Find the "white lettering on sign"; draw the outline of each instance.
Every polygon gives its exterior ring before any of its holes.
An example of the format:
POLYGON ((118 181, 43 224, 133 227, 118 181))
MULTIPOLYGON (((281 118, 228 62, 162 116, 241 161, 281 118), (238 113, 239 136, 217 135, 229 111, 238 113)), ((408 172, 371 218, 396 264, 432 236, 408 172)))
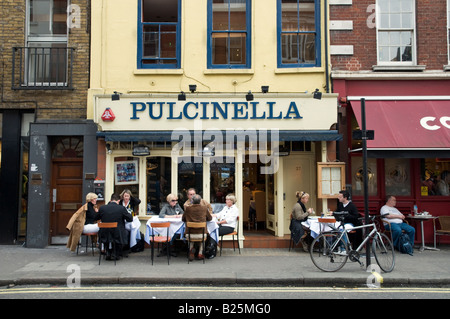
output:
POLYGON ((420 123, 422 127, 428 130, 433 130, 431 131, 437 130, 443 127, 450 129, 450 117, 448 116, 444 116, 440 118, 438 122, 437 123, 437 118, 432 116, 427 116, 429 117, 424 117, 420 119, 420 123), (438 124, 440 123, 441 125, 438 124))

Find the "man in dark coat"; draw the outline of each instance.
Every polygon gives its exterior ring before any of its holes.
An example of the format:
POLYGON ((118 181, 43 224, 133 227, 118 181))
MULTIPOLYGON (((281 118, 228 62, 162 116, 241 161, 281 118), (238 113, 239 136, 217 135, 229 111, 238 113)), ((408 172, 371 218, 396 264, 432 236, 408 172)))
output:
MULTIPOLYGON (((337 211, 345 211, 349 213, 349 215, 345 217, 344 222, 346 224, 351 224, 354 226, 360 226, 361 224, 360 219, 359 221, 360 216, 357 208, 354 203, 350 200, 350 196, 349 192, 345 190, 340 190, 338 197, 339 202, 337 207, 337 211)), ((362 241, 362 230, 357 228, 356 233, 352 234, 348 234, 354 250, 359 246, 362 241)))
MULTIPOLYGON (((108 236, 113 236, 114 240, 116 243, 116 248, 117 252, 122 252, 122 247, 128 245, 129 239, 129 232, 125 228, 125 221, 129 222, 133 222, 133 217, 127 210, 123 205, 119 205, 120 197, 118 194, 112 194, 110 202, 106 205, 101 206, 98 212, 97 218, 106 223, 113 222, 117 222, 117 227, 115 230, 107 229, 99 229, 99 238, 100 242, 104 241, 108 236)), ((119 256, 112 256, 116 258, 119 256)))

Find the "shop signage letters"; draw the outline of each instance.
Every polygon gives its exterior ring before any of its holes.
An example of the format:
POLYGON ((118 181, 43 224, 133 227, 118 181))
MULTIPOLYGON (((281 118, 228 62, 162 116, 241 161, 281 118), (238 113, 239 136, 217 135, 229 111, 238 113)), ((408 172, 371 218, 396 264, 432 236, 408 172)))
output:
POLYGON ((276 120, 283 119, 300 119, 304 118, 300 114, 299 109, 295 102, 291 101, 285 112, 275 110, 276 102, 266 102, 266 105, 262 105, 258 102, 186 102, 180 110, 176 102, 130 102, 132 109, 132 113, 131 120, 137 120, 147 111, 149 117, 153 120, 165 119, 170 120, 179 120, 184 119, 193 120, 197 119, 204 120, 231 119, 233 120, 246 119, 254 120, 259 119, 276 120))
POLYGON ((450 129, 450 117, 448 116, 444 116, 439 119, 439 122, 443 125, 441 126, 436 124, 437 120, 436 117, 430 116, 426 117, 424 117, 420 119, 420 123, 422 127, 428 130, 433 130, 431 131, 437 130, 443 127, 450 129), (431 124, 432 122, 436 123, 432 125, 431 124))

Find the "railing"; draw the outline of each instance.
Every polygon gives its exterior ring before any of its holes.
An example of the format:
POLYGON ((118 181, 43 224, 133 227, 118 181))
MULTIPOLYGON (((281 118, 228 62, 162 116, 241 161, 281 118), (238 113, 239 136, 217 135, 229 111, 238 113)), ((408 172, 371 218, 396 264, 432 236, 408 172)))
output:
POLYGON ((13 47, 12 74, 12 90, 25 90, 29 89, 36 90, 69 90, 73 89, 72 82, 73 60, 74 54, 74 48, 62 47, 13 47))

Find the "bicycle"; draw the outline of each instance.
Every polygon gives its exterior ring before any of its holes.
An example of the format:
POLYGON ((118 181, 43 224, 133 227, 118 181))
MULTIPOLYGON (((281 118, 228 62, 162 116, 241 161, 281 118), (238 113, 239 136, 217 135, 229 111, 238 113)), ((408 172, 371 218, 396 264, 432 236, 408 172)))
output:
POLYGON ((372 240, 372 251, 377 263, 383 272, 390 272, 394 269, 395 263, 395 257, 393 244, 385 234, 379 233, 374 222, 375 216, 370 217, 372 223, 360 226, 356 226, 349 229, 345 229, 344 224, 344 219, 348 212, 335 212, 334 214, 336 221, 340 221, 340 225, 336 228, 334 225, 328 224, 332 231, 323 232, 313 240, 310 249, 310 256, 315 266, 321 270, 327 272, 332 272, 340 270, 346 263, 349 257, 352 262, 358 262, 362 268, 365 265, 359 260, 360 256, 359 253, 368 241, 372 240), (354 251, 349 240, 348 232, 359 229, 369 228, 372 227, 372 230, 365 236, 361 244, 354 251))

